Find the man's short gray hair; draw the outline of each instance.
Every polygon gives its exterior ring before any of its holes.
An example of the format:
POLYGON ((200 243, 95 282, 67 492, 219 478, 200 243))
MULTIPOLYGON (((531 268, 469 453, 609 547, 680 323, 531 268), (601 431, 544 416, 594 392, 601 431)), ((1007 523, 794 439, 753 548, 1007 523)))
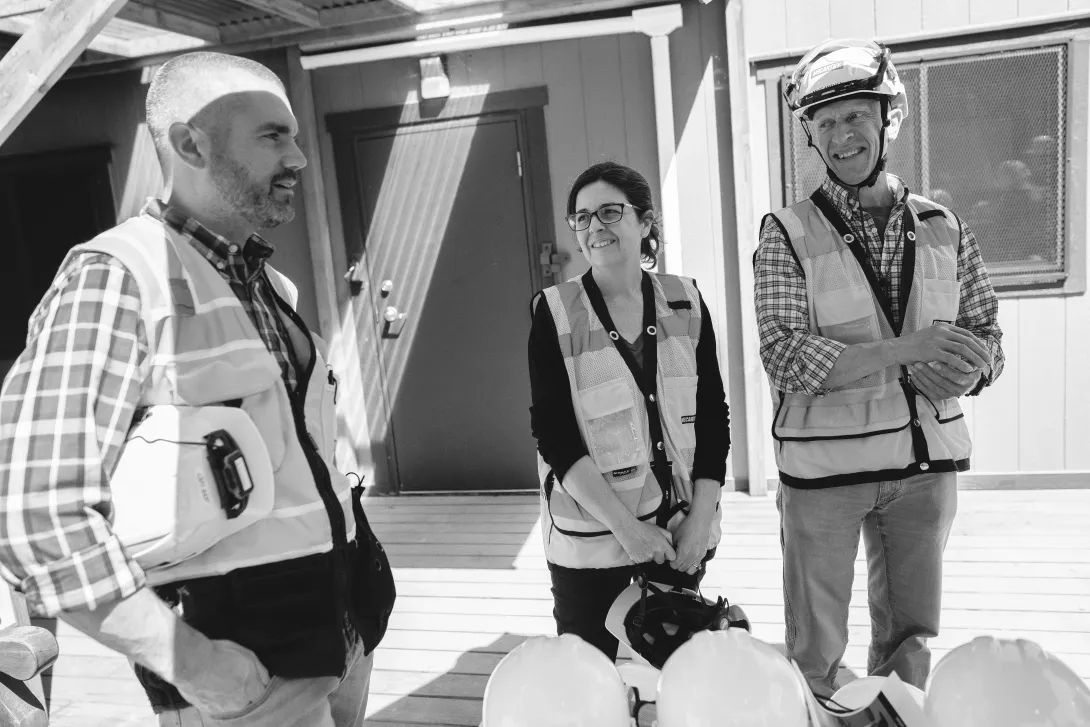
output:
POLYGON ((256 78, 273 84, 282 90, 286 90, 282 81, 270 69, 258 62, 238 56, 221 53, 200 51, 188 53, 175 57, 161 66, 154 75, 146 97, 146 120, 156 151, 161 163, 169 158, 169 130, 174 121, 189 121, 182 110, 188 106, 203 84, 211 76, 223 75, 233 72, 247 73, 256 78))

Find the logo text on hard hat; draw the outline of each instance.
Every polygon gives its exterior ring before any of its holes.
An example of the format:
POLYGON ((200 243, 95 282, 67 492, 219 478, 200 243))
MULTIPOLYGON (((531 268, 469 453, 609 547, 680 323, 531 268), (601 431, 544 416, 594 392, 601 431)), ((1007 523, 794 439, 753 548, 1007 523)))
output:
POLYGON ((834 61, 812 68, 809 75, 814 76, 821 74, 828 73, 842 68, 846 65, 845 61, 834 61))

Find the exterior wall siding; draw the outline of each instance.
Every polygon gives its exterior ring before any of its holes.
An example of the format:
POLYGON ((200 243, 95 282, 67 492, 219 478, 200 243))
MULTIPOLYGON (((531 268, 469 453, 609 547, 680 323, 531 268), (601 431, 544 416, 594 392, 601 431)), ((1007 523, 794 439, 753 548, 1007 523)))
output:
MULTIPOLYGON (((1090 414, 1090 389, 1084 361, 1090 352, 1085 333, 1090 329, 1090 294, 1061 297, 1003 297, 999 305, 1007 364, 1001 379, 979 397, 961 399, 974 441, 973 472, 981 474, 1018 474, 1038 472, 1090 472, 1090 414)), ((892 3, 875 0, 775 0, 745 3, 746 52, 750 56, 794 55, 830 36, 883 38, 921 33, 949 31, 1003 21, 1031 19, 1057 13, 1090 9, 1087 0, 908 0, 892 3)), ((768 183, 770 168, 767 144, 780 144, 779 134, 769 134, 764 86, 751 75, 750 100, 750 125, 755 132, 752 159, 757 183, 754 196, 758 211, 769 211, 774 204, 768 183)), ((773 440, 767 439, 767 457, 774 463, 773 440)), ((771 404, 767 399, 764 415, 771 422, 771 404)), ((1086 94, 1087 88, 1072 92, 1086 94)), ((1078 173, 1087 174, 1085 165, 1078 173)))

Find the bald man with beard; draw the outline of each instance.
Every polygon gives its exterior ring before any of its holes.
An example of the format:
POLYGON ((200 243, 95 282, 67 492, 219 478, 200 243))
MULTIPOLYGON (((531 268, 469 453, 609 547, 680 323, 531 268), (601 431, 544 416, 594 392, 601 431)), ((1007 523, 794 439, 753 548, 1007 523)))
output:
MULTIPOLYGON (((247 59, 202 51, 178 56, 157 70, 146 99, 147 119, 167 187, 134 218, 72 250, 29 322, 27 344, 0 393, 0 575, 24 594, 35 615, 57 617, 131 660, 162 726, 351 727, 363 724, 373 653, 392 607, 392 581, 379 605, 362 582, 365 523, 361 505, 333 464, 334 423, 321 421, 333 409, 334 375, 321 358, 323 346, 295 312, 295 287, 267 263, 274 249, 258 232, 293 220, 295 187, 306 161, 294 139, 299 129, 281 81, 268 68, 247 59), (269 514, 193 556, 154 565, 138 562, 117 532, 111 476, 129 444, 130 429, 149 408, 165 406, 184 413, 192 408, 234 407, 248 414, 271 454, 275 499, 269 514)), ((148 488, 159 487, 154 467, 147 472, 148 488)), ((237 491, 219 490, 224 502, 237 491)))

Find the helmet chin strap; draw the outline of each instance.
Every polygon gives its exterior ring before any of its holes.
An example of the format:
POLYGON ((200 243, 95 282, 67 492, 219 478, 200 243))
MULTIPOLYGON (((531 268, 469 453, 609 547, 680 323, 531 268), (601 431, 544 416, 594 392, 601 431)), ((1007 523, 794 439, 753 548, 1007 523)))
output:
POLYGON ((871 188, 876 184, 879 177, 886 167, 886 130, 890 124, 889 113, 889 101, 887 97, 881 96, 880 101, 882 120, 882 129, 880 135, 879 155, 878 159, 869 175, 860 184, 850 184, 841 179, 836 175, 828 161, 826 161, 820 150, 813 143, 811 134, 807 125, 803 124, 808 140, 808 145, 816 150, 826 166, 828 177, 841 186, 856 189, 857 196, 863 187, 871 188))

